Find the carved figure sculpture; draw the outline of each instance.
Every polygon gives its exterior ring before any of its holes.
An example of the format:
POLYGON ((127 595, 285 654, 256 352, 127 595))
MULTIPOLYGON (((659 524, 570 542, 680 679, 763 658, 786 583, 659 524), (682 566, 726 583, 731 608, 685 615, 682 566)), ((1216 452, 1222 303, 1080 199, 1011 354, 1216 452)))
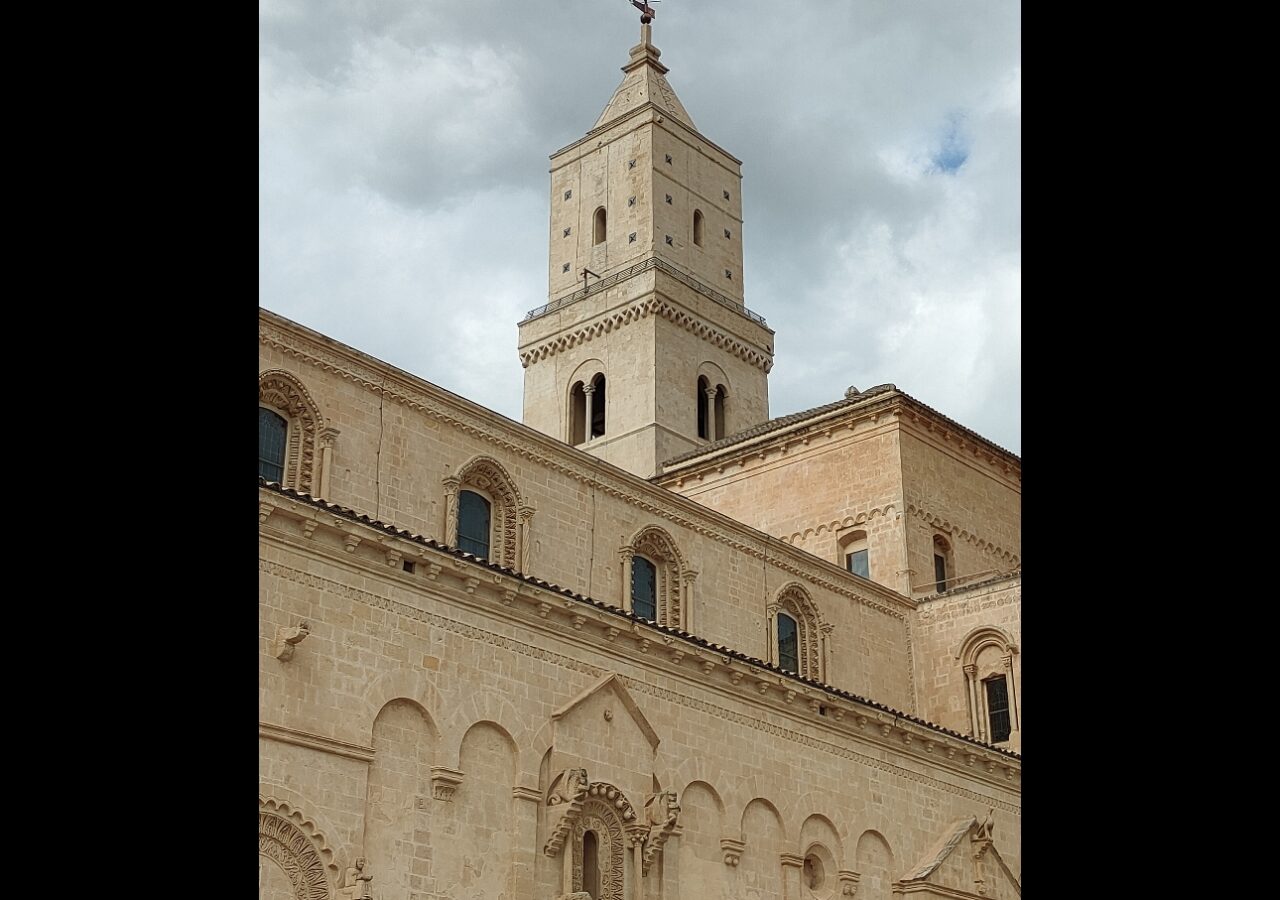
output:
POLYGON ((342 900, 372 900, 371 883, 373 876, 364 872, 367 861, 365 857, 359 857, 354 860, 354 865, 345 870, 343 882, 338 891, 338 897, 342 900))

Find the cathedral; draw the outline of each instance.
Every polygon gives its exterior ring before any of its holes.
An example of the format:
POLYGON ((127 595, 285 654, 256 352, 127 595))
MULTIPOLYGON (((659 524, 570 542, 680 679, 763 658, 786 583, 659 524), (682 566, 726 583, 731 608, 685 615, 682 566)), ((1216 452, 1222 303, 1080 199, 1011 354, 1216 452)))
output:
POLYGON ((263 308, 259 315, 259 900, 886 900, 896 897, 1008 900, 1021 896, 1020 458, 894 386, 848 387, 817 408, 771 418, 768 389, 775 331, 744 303, 741 161, 703 135, 673 90, 646 21, 612 98, 587 134, 550 156, 549 301, 519 322, 518 356, 525 370, 522 424, 263 308))

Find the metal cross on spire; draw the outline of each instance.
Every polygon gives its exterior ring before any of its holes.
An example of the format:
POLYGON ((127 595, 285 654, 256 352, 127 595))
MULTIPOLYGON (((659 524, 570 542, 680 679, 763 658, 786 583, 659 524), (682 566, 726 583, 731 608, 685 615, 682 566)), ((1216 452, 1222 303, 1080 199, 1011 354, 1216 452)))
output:
POLYGON ((632 5, 641 12, 641 20, 642 24, 649 24, 656 15, 656 10, 650 6, 650 2, 655 3, 660 2, 660 0, 628 0, 632 5))

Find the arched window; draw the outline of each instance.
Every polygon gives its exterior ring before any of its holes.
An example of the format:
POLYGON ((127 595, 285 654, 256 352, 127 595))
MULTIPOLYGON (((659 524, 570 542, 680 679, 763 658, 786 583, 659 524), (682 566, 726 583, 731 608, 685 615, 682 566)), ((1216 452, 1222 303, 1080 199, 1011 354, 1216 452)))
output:
POLYGON ((606 430, 606 377, 601 373, 592 380, 591 405, 591 438, 603 436, 606 430))
POLYGON ((695 209, 693 219, 693 241, 695 245, 702 246, 703 242, 704 217, 701 211, 695 209))
POLYGON ((260 475, 283 486, 316 496, 327 497, 327 484, 337 430, 326 426, 315 403, 302 383, 291 373, 279 369, 263 371, 259 376, 260 438, 260 475), (267 473, 278 469, 279 473, 274 477, 267 473), (274 445, 276 440, 283 442, 281 448, 274 445), (268 418, 273 413, 279 422, 268 418))
POLYGON ((795 619, 785 613, 779 613, 777 619, 778 664, 781 669, 800 674, 798 625, 795 619))
POLYGON ((495 563, 519 571, 526 571, 529 543, 528 532, 535 510, 523 504, 514 482, 502 465, 490 457, 478 456, 461 466, 456 475, 443 479, 445 501, 443 527, 446 544, 462 549, 495 563))
POLYGON ((659 526, 643 527, 630 544, 621 549, 620 555, 623 566, 623 606, 637 615, 660 624, 692 631, 691 611, 693 582, 696 576, 686 565, 670 536, 659 526))
POLYGON ((714 415, 715 439, 720 439, 726 436, 725 415, 725 402, 727 394, 724 385, 717 385, 714 401, 714 415))
POLYGON ((569 436, 569 442, 574 446, 580 445, 586 441, 586 409, 587 401, 582 380, 574 383, 570 393, 569 436))
POLYGON ((1020 730, 1018 684, 1019 673, 1015 670, 1014 659, 1019 650, 1011 636, 1000 628, 984 626, 971 631, 961 643, 954 656, 962 664, 969 715, 969 732, 973 737, 993 743, 1012 742, 1014 746, 1020 745, 1020 730))
POLYGON ((632 561, 632 581, 631 588, 632 612, 646 620, 657 621, 657 569, 651 561, 641 556, 635 556, 632 561))
POLYGON ((986 696, 990 738, 992 743, 999 743, 1007 741, 1011 734, 1011 725, 1009 701, 1006 675, 998 675, 983 681, 986 696))
POLYGON ((831 625, 822 622, 816 606, 800 583, 791 583, 780 591, 775 602, 768 607, 770 663, 809 679, 823 681, 826 676, 827 636, 831 630, 831 625))
POLYGON ((271 410, 259 407, 259 476, 273 482, 283 482, 287 428, 287 420, 271 410))
POLYGON ((600 900, 599 858, 598 839, 595 832, 587 829, 583 838, 583 890, 587 892, 593 900, 600 900))
POLYGON ((604 207, 600 207, 595 211, 594 219, 593 244, 598 245, 604 243, 607 237, 607 215, 604 207))
POLYGON ((702 439, 711 440, 709 406, 710 399, 708 395, 710 387, 708 379, 704 376, 699 376, 697 383, 697 436, 702 439))
POLYGON ((491 531, 491 504, 486 498, 472 491, 462 490, 459 495, 458 532, 457 544, 459 549, 485 559, 489 559, 491 531))
POLYGON ((948 579, 954 577, 954 570, 952 565, 951 550, 949 543, 941 535, 935 535, 933 539, 933 548, 935 583, 937 593, 944 593, 947 589, 948 579))

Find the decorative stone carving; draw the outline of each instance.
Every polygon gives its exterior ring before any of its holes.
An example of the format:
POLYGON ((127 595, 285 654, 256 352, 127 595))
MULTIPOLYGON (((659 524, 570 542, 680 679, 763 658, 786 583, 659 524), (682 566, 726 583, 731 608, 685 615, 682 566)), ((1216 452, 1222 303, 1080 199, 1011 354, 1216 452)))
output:
POLYGON ((855 896, 860 878, 860 874, 851 870, 840 870, 838 873, 838 878, 841 888, 841 896, 855 896))
MULTIPOLYGON (((800 669, 799 676, 820 681, 826 677, 822 648, 823 635, 831 629, 824 629, 822 620, 814 603, 805 588, 798 583, 792 582, 780 591, 774 603, 770 605, 770 620, 774 621, 778 612, 785 612, 796 621, 798 628, 797 640, 800 669)), ((771 652, 777 653, 776 648, 771 647, 771 652)), ((771 634, 771 644, 776 642, 771 634)))
POLYGON ((473 487, 488 494, 492 501, 493 542, 489 552, 489 561, 513 569, 522 569, 523 560, 519 554, 519 533, 522 526, 526 527, 534 514, 534 508, 524 505, 512 478, 498 461, 485 456, 478 456, 462 465, 455 475, 444 479, 446 519, 445 525, 446 545, 457 547, 458 494, 462 489, 473 487))
POLYGON ((354 860, 354 865, 345 870, 343 882, 337 893, 339 900, 371 900, 372 896, 371 887, 372 875, 365 872, 367 861, 364 857, 359 857, 354 860))
POLYGON ((595 832, 599 856, 600 891, 598 900, 623 900, 625 852, 628 843, 635 847, 637 839, 642 841, 647 831, 643 823, 637 822, 634 810, 621 791, 609 784, 597 783, 590 786, 579 815, 573 825, 572 867, 573 889, 582 888, 583 867, 582 862, 583 840, 587 831, 595 832))
POLYGON ((464 779, 464 773, 442 766, 432 766, 431 771, 431 779, 434 799, 450 802, 456 789, 464 779))
POLYGON ((653 563, 658 575, 658 583, 656 587, 656 616, 659 624, 681 629, 684 625, 683 618, 682 592, 688 567, 671 536, 662 528, 651 525, 641 529, 627 546, 620 551, 624 559, 633 559, 635 555, 641 555, 653 563))
POLYGON ((992 840, 994 828, 994 808, 989 808, 988 816, 980 823, 976 827, 976 832, 973 840, 978 841, 984 840, 988 841, 992 840))
POLYGON ((296 900, 330 900, 330 865, 326 863, 325 854, 332 855, 324 843, 324 839, 309 821, 280 801, 259 797, 259 854, 272 860, 288 876, 296 900))
POLYGON ((648 826, 646 842, 642 859, 643 873, 647 874, 653 860, 661 850, 676 827, 680 810, 677 795, 672 791, 664 791, 654 795, 646 802, 645 815, 648 826))
POLYGON ((317 406, 301 382, 293 374, 280 370, 268 370, 259 375, 259 404, 282 412, 288 423, 282 484, 308 494, 313 493, 313 473, 316 467, 315 463, 317 436, 324 428, 317 406))
POLYGON ((544 849, 545 855, 552 857, 558 855, 576 819, 580 814, 587 795, 588 785, 587 771, 583 768, 571 768, 562 773, 553 784, 547 800, 547 821, 549 837, 544 849))
POLYGON ((306 638, 310 632, 309 625, 304 621, 295 626, 277 626, 276 635, 273 650, 273 655, 282 662, 286 662, 292 659, 296 645, 306 638))
POLYGON ((740 862, 741 856, 745 848, 745 844, 743 841, 729 838, 722 838, 720 844, 723 854, 725 864, 732 867, 738 866, 740 862))

